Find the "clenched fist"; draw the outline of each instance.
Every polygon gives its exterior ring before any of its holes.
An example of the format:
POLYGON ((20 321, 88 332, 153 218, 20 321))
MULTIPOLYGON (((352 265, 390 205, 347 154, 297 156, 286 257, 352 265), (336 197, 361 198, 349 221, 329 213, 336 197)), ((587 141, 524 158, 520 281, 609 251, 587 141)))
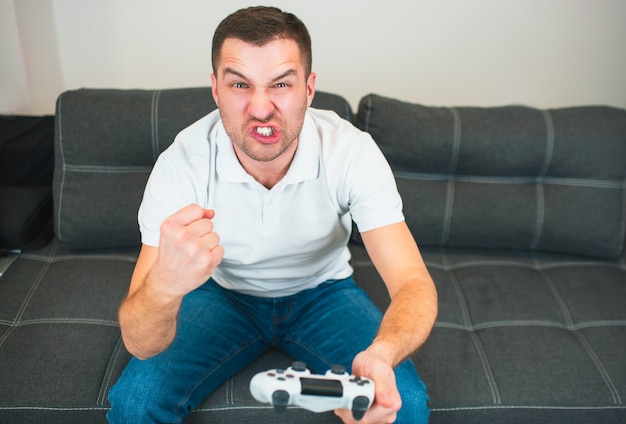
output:
POLYGON ((157 259, 153 269, 154 274, 158 281, 163 294, 173 297, 181 297, 199 287, 207 281, 221 261, 224 253, 219 237, 215 232, 212 220, 215 215, 215 211, 202 208, 198 205, 192 204, 178 211, 163 222, 160 229, 160 242, 157 259))

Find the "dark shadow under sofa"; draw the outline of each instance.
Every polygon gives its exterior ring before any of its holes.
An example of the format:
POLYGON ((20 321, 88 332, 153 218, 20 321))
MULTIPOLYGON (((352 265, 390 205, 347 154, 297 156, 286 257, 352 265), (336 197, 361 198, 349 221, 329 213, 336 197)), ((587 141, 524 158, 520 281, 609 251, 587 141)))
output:
MULTIPOLYGON (((465 107, 427 107, 369 94, 361 102, 356 117, 341 96, 318 92, 314 106, 333 109, 373 135, 393 167, 403 199, 407 221, 420 246, 439 293, 439 317, 429 341, 412 357, 429 389, 432 423, 624 423, 626 419, 626 258, 624 251, 626 188, 626 111, 609 107, 583 107, 542 110, 518 106, 485 108, 465 107)), ((135 217, 146 179, 157 156, 170 144, 178 131, 214 108, 209 87, 165 90, 79 90, 62 93, 57 102, 53 193, 55 238, 47 247, 22 252, 0 278, 0 423, 105 423, 107 393, 130 357, 121 341, 115 312, 127 290, 140 240, 135 217)), ((287 366, 295 359, 271 350, 240 373, 226 382, 191 414, 188 423, 272 423, 338 422, 332 413, 314 414, 294 407, 277 416, 271 407, 255 402, 247 390, 250 377, 260 370, 287 366)), ((355 232, 351 247, 356 280, 382 309, 390 300, 355 232)))

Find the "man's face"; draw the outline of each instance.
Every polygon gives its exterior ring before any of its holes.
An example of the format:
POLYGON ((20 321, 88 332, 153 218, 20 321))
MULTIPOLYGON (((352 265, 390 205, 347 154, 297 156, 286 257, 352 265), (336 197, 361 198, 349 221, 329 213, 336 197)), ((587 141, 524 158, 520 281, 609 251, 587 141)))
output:
POLYGON ((223 44, 216 74, 211 74, 213 97, 218 105, 223 123, 238 155, 244 154, 255 161, 268 162, 277 158, 286 151, 298 139, 303 123, 305 113, 313 98, 315 86, 315 74, 313 73, 307 78, 298 47, 294 41, 289 39, 278 39, 259 47, 234 38, 228 38, 223 44))

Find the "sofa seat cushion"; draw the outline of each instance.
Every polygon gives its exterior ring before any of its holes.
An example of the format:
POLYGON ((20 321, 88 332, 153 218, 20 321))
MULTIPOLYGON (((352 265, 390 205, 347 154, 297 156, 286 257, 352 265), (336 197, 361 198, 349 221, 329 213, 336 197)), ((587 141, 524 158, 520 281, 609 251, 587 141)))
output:
POLYGON ((597 106, 542 110, 518 106, 484 108, 472 107, 432 107, 404 102, 370 94, 362 100, 357 117, 357 125, 372 134, 393 167, 405 205, 405 217, 420 246, 437 246, 467 248, 501 248, 574 254, 601 257, 616 257, 622 252, 626 225, 626 110, 597 106))
MULTIPOLYGON (((437 287, 440 307, 437 321, 430 337, 422 348, 411 356, 428 389, 432 411, 431 422, 461 422, 465 423, 498 422, 514 423, 539 422, 565 423, 580 422, 624 422, 626 418, 626 369, 623 357, 626 350, 626 262, 618 260, 583 260, 576 256, 507 251, 425 248, 422 253, 437 287)), ((352 246, 356 280, 384 310, 390 301, 382 283, 363 248, 352 246)))
MULTIPOLYGON (((0 279, 0 423, 104 423, 109 406, 108 391, 119 377, 131 356, 123 346, 117 320, 117 308, 126 294, 137 255, 137 249, 123 249, 73 252, 56 241, 45 248, 20 255, 0 279)), ((280 424, 299 422, 337 423, 337 417, 331 412, 320 414, 297 408, 289 408, 284 415, 276 415, 272 407, 257 402, 249 392, 249 380, 258 372, 272 368, 289 366, 294 360, 277 350, 270 350, 255 362, 223 384, 193 412, 186 423, 255 423, 260 420, 280 424)))
MULTIPOLYGON (((565 255, 513 252, 452 250, 423 248, 424 258, 438 288, 440 309, 438 320, 428 342, 412 357, 429 390, 432 423, 622 422, 626 417, 626 370, 623 366, 623 353, 626 349, 626 309, 622 308, 626 293, 626 261, 587 260, 565 255)), ((44 249, 21 255, 0 280, 0 422, 22 422, 105 423, 108 390, 117 379, 130 357, 122 345, 115 314, 126 292, 136 257, 136 250, 73 252, 56 242, 44 249)), ((284 416, 276 416, 272 408, 254 401, 247 387, 255 372, 289 365, 293 359, 273 349, 219 387, 187 420, 191 423, 252 423, 262 420, 275 423, 309 422, 337 423, 333 414, 316 414, 290 407, 284 416)), ((356 280, 383 310, 389 305, 389 297, 363 247, 351 246, 356 280)))
POLYGON ((0 422, 101 422, 108 407, 106 397, 109 389, 129 357, 123 348, 117 321, 117 309, 127 289, 137 252, 95 252, 80 256, 74 255, 54 242, 45 248, 21 254, 0 279, 0 422))

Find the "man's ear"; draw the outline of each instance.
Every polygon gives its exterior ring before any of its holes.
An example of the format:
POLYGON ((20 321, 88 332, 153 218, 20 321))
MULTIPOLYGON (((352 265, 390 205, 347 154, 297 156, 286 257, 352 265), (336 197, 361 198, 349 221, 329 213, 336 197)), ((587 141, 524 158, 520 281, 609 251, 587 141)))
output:
POLYGON ((213 72, 211 75, 212 95, 215 102, 219 109, 218 93, 217 84, 217 78, 213 72))
POLYGON ((308 78, 307 83, 307 96, 308 106, 310 107, 313 100, 315 94, 316 74, 313 72, 311 72, 308 78))

